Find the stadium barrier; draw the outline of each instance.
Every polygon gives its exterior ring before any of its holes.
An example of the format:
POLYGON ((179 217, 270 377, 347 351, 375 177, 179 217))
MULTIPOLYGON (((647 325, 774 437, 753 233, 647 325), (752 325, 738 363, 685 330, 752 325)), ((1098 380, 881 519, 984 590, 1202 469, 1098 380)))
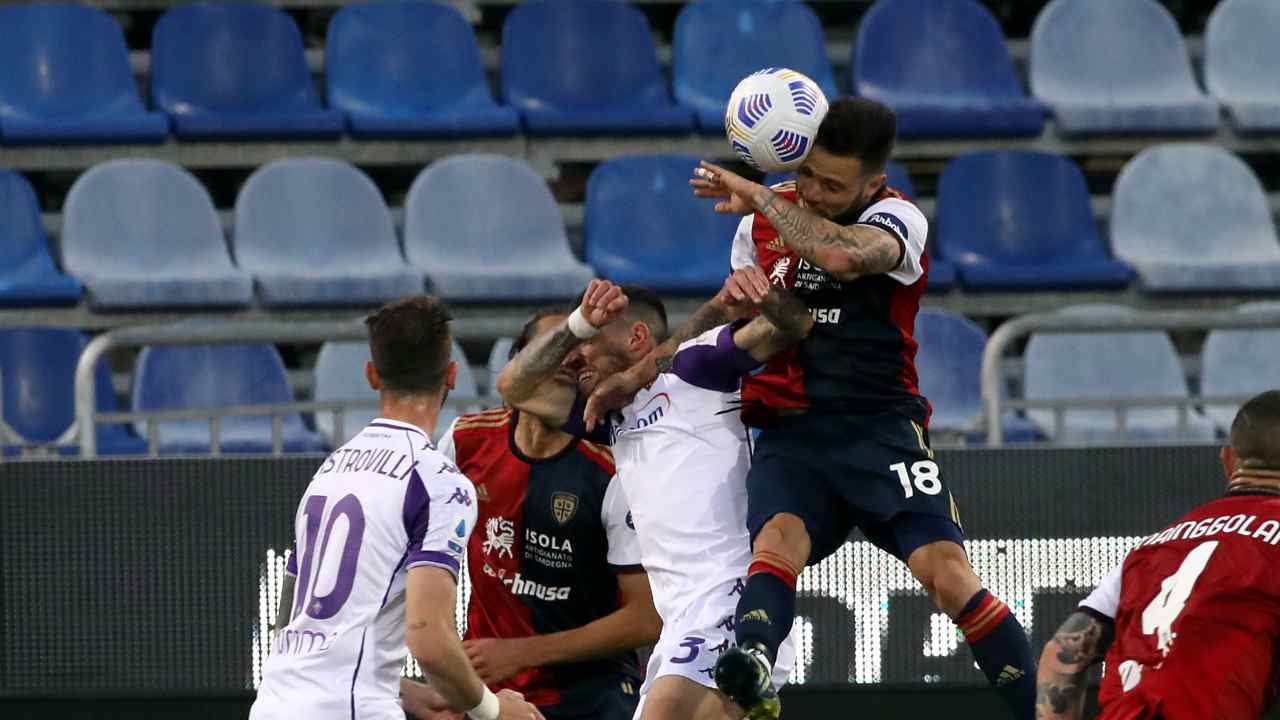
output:
POLYGON ((1002 362, 1009 349, 1017 342, 1033 334, 1098 333, 1124 333, 1140 331, 1218 330, 1237 329, 1280 329, 1280 310, 1258 310, 1247 313, 1188 311, 1136 312, 1131 315, 1102 317, 1052 313, 1040 313, 1020 316, 1000 325, 991 336, 984 350, 981 372, 981 393, 983 401, 983 415, 988 445, 999 448, 1005 440, 1001 419, 1007 409, 1047 409, 1053 411, 1055 432, 1062 430, 1067 409, 1113 409, 1116 413, 1118 431, 1125 432, 1128 411, 1148 407, 1175 407, 1178 412, 1178 429, 1186 430, 1189 409, 1208 404, 1241 405, 1251 396, 1229 396, 1078 398, 1046 400, 1028 400, 1007 397, 1002 362))
MULTIPOLYGON (((272 624, 298 500, 322 458, 314 456, 32 461, 0 465, 0 622, 0 697, 246 698, 252 695, 273 640, 272 624)), ((1146 447, 989 449, 940 451, 937 458, 961 511, 971 559, 988 587, 1007 602, 1039 648, 1073 607, 1137 541, 1222 491, 1225 484, 1214 445, 1146 447)), ((839 551, 800 576, 797 629, 801 660, 794 677, 799 689, 978 688, 984 683, 953 623, 934 608, 905 567, 855 534, 839 551)))

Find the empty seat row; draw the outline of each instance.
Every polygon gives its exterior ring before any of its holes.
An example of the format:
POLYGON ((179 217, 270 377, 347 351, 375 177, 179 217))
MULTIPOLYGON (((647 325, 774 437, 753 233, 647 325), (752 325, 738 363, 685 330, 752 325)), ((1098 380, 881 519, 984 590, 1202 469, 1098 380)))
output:
MULTIPOLYGON (((122 32, 106 13, 75 4, 15 4, 0 9, 6 42, 0 45, 0 141, 11 143, 162 141, 172 128, 182 138, 335 137, 346 130, 359 137, 501 135, 524 131, 544 135, 722 132, 724 104, 738 79, 763 66, 788 66, 811 75, 830 97, 838 94, 818 17, 799 0, 698 0, 683 8, 674 27, 671 89, 666 84, 648 23, 639 9, 615 0, 543 0, 521 4, 508 14, 502 32, 501 105, 489 90, 474 33, 454 7, 402 0, 346 6, 332 19, 326 40, 326 108, 310 76, 298 27, 276 8, 248 3, 190 3, 171 8, 156 24, 152 40, 151 101, 158 114, 145 110, 132 78, 122 32)), ((1264 31, 1280 23, 1280 7, 1268 0, 1223 0, 1212 16, 1206 36, 1205 75, 1211 99, 1197 87, 1180 34, 1170 14, 1154 0, 1054 0, 1039 14, 1031 37, 1031 97, 1022 89, 997 21, 977 0, 879 0, 862 19, 851 59, 854 92, 885 101, 898 111, 902 136, 1037 135, 1051 111, 1063 133, 1207 132, 1217 128, 1220 103, 1243 132, 1280 130, 1280 80, 1264 69, 1280 63, 1280 51, 1264 31)))

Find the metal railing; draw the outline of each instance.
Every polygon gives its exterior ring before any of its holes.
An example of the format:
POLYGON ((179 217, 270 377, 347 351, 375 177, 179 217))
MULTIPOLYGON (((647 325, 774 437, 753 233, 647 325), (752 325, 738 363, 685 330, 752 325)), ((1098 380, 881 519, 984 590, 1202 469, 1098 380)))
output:
POLYGON ((1061 430, 1067 409, 1113 409, 1117 414, 1117 427, 1123 433, 1127 428, 1128 412, 1133 409, 1151 407, 1175 407, 1178 411, 1178 425, 1181 430, 1187 429, 1191 409, 1198 406, 1217 404, 1242 404, 1249 396, 1143 397, 1091 398, 1040 400, 1011 399, 1006 397, 1001 362, 1009 349, 1016 341, 1034 334, 1103 333, 1124 333, 1140 331, 1216 330, 1243 329, 1280 329, 1280 310, 1256 310, 1247 312, 1211 312, 1195 311, 1137 312, 1127 315, 1095 316, 1049 313, 1025 315, 1004 323, 992 334, 984 351, 981 372, 981 390, 988 445, 1002 446, 1004 430, 1001 420, 1006 409, 1048 409, 1054 411, 1055 427, 1061 430))
MULTIPOLYGON (((159 437, 158 423, 166 421, 205 419, 210 423, 210 453, 215 456, 221 453, 222 418, 241 416, 270 416, 272 454, 284 452, 283 423, 287 415, 303 412, 318 413, 331 412, 334 416, 334 442, 344 439, 344 410, 378 407, 377 400, 340 400, 244 405, 204 408, 116 412, 98 412, 94 369, 105 354, 113 349, 158 346, 257 343, 303 344, 330 341, 367 341, 367 330, 359 320, 340 322, 234 322, 128 327, 104 333, 87 344, 78 361, 75 373, 75 423, 82 457, 91 458, 98 456, 96 426, 101 423, 146 422, 148 454, 158 455, 159 437)), ((451 400, 450 405, 463 407, 470 398, 451 400)))

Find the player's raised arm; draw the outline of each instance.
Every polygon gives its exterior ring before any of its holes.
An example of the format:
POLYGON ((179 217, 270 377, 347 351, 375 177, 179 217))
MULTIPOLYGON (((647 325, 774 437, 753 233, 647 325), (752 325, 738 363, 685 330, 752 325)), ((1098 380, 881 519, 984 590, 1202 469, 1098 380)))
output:
POLYGON ((1046 644, 1041 655, 1037 675, 1036 720, 1080 720, 1083 716, 1088 677, 1092 666, 1102 661, 1114 637, 1113 623, 1097 612, 1084 609, 1073 612, 1046 644))
POLYGON ((564 321, 551 330, 535 338, 505 366, 495 381, 495 388, 505 401, 513 407, 538 417, 553 427, 563 427, 568 420, 577 396, 576 388, 553 382, 553 377, 568 355, 583 342, 591 337, 626 309, 628 300, 619 287, 605 280, 592 280, 584 294, 581 305, 564 321))
POLYGON ((805 303, 788 290, 772 285, 761 268, 754 266, 749 266, 735 272, 726 283, 726 287, 733 283, 741 295, 746 296, 738 303, 749 303, 760 310, 760 315, 734 332, 733 339, 736 345, 747 352, 756 360, 763 362, 805 338, 812 329, 814 322, 811 312, 805 303))

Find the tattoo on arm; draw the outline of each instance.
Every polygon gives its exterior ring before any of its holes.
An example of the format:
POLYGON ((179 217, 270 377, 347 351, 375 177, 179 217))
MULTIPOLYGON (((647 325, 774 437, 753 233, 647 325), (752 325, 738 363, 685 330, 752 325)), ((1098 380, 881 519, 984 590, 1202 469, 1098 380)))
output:
POLYGON ((1086 612, 1075 612, 1064 622, 1044 649, 1037 678, 1036 720, 1078 720, 1083 716, 1084 701, 1090 668, 1103 658, 1113 639, 1114 629, 1111 625, 1086 612))
POLYGON ((754 198, 757 209, 768 218, 784 243, 804 259, 845 281, 861 275, 887 272, 901 261, 901 249, 896 242, 883 242, 878 235, 886 234, 883 230, 841 226, 789 201, 766 188, 754 198), (838 251, 838 267, 832 267, 832 249, 838 251))
POLYGON ((507 395, 509 400, 525 399, 533 395, 541 384, 553 376, 569 353, 582 341, 569 330, 566 320, 553 330, 536 337, 512 359, 510 366, 510 383, 507 387, 507 395))
POLYGON ((807 305, 789 290, 775 286, 765 299, 764 303, 760 306, 762 314, 783 338, 791 342, 797 342, 807 335, 813 324, 812 316, 807 305))
POLYGON ((696 310, 686 323, 654 350, 652 354, 657 374, 668 372, 672 367, 674 355, 681 344, 729 321, 730 317, 724 305, 717 299, 712 299, 696 310))

